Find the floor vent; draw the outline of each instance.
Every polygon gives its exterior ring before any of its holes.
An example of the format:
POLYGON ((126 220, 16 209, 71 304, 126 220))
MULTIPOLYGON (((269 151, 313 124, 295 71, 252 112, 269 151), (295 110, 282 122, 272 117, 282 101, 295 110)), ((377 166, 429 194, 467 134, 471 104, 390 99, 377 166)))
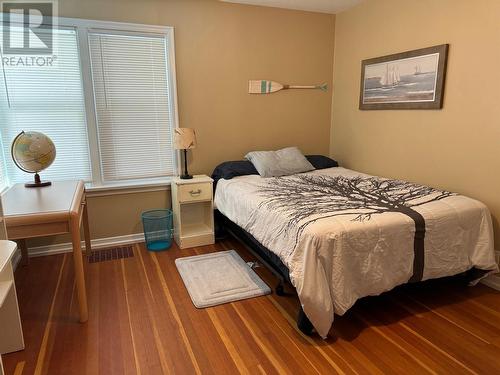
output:
POLYGON ((133 249, 131 245, 126 246, 122 246, 93 251, 88 255, 88 263, 97 263, 107 261, 120 259, 125 258, 133 257, 134 255, 133 249))

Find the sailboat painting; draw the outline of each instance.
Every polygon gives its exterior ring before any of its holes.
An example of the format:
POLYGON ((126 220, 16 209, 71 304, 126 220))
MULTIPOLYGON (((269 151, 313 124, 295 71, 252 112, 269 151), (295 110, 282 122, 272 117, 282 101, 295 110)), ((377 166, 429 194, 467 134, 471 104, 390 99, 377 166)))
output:
POLYGON ((360 100, 359 109, 433 109, 442 108, 442 104, 448 44, 436 46, 362 61, 360 100))

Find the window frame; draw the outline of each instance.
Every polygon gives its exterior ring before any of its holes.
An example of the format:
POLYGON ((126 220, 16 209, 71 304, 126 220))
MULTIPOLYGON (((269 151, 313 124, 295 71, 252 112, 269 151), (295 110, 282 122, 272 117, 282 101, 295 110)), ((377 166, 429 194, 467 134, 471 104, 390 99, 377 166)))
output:
POLYGON ((4 180, 2 185, 1 183, 0 186, 0 195, 7 190, 10 186, 9 177, 7 171, 5 156, 3 152, 1 151, 4 149, 1 134, 1 128, 0 130, 0 172, 2 175, 4 180))
MULTIPOLYGON (((77 37, 81 77, 83 90, 87 133, 87 140, 89 148, 92 181, 86 184, 87 190, 102 194, 107 191, 116 191, 124 194, 128 190, 137 191, 138 187, 142 191, 147 191, 149 186, 154 191, 162 187, 169 186, 172 179, 181 169, 181 162, 177 151, 172 149, 174 164, 174 176, 168 176, 157 178, 153 178, 129 180, 124 180, 117 182, 104 182, 102 176, 97 123, 97 113, 95 105, 94 84, 92 77, 92 68, 88 33, 96 30, 129 35, 161 36, 167 39, 166 61, 168 61, 167 71, 169 82, 170 110, 173 115, 172 124, 172 131, 179 127, 178 99, 177 91, 175 47, 174 26, 151 25, 109 21, 105 21, 59 17, 54 17, 54 27, 71 28, 75 29, 77 37)), ((4 18, 5 13, 0 13, 0 20, 4 18)))

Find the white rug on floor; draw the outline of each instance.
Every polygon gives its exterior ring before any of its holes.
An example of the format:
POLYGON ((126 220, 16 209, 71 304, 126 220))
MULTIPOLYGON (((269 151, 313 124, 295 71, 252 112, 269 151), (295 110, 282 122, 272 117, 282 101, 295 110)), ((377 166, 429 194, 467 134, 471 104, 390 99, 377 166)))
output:
POLYGON ((202 255, 179 258, 174 261, 192 300, 194 305, 198 308, 202 308, 263 295, 271 293, 271 290, 234 250, 224 251, 202 255))

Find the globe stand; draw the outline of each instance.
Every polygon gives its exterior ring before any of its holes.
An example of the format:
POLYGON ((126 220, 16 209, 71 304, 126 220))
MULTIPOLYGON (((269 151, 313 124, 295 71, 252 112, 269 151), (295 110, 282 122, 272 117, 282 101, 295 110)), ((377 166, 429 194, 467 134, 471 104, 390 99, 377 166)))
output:
POLYGON ((34 178, 34 183, 25 183, 25 187, 29 188, 40 187, 50 186, 52 184, 50 181, 46 181, 42 182, 38 173, 35 173, 34 178))

